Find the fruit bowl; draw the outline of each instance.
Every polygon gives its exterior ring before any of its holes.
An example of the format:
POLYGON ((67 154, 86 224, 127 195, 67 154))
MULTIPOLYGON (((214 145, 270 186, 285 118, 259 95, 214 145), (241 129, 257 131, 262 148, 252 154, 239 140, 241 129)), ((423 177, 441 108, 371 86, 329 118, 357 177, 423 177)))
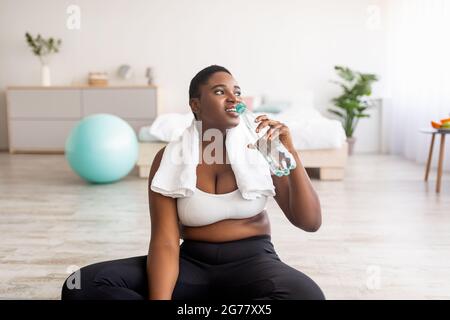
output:
POLYGON ((441 119, 439 122, 431 121, 431 126, 439 131, 443 131, 445 132, 450 131, 450 118, 445 118, 447 119, 441 119))

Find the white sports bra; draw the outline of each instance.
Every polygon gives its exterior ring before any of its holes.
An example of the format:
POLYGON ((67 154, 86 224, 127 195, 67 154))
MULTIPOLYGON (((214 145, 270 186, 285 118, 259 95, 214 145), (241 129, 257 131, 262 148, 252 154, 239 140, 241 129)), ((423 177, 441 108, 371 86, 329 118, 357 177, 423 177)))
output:
POLYGON ((228 193, 222 194, 216 194, 208 193, 196 188, 196 192, 191 197, 177 198, 177 207, 179 219, 183 225, 192 227, 203 226, 227 219, 245 219, 257 215, 266 208, 267 196, 263 196, 253 200, 245 200, 238 189, 228 193))

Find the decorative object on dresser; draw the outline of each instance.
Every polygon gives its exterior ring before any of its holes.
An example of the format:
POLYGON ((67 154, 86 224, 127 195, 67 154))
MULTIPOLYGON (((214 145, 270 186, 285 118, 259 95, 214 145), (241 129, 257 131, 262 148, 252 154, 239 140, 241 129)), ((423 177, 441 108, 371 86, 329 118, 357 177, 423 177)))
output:
POLYGON ((108 84, 108 74, 105 72, 90 72, 88 76, 88 84, 92 86, 107 86, 108 84))
POLYGON ((128 80, 133 76, 133 71, 131 67, 131 66, 125 64, 120 66, 119 67, 117 73, 117 74, 121 79, 128 80))
POLYGON ((51 86, 51 80, 49 64, 51 55, 58 52, 62 41, 61 39, 55 39, 51 37, 47 39, 43 38, 39 33, 35 38, 26 31, 25 37, 28 44, 31 48, 34 54, 39 57, 41 64, 41 86, 51 86))
POLYGON ((79 120, 89 115, 100 113, 107 113, 119 116, 127 122, 137 133, 142 126, 152 124, 158 113, 157 87, 144 85, 140 86, 122 86, 92 87, 84 86, 22 87, 8 87, 6 91, 7 103, 7 117, 9 144, 9 153, 63 153, 65 141, 71 130, 79 120))
POLYGON ((147 67, 145 75, 146 73, 147 83, 150 85, 154 84, 153 83, 153 76, 152 69, 149 67, 147 67))
POLYGON ((333 103, 339 109, 328 109, 328 111, 339 117, 346 134, 349 147, 349 155, 353 154, 353 147, 356 139, 353 135, 360 118, 366 118, 371 116, 368 114, 364 113, 368 108, 372 106, 372 101, 367 99, 372 93, 371 87, 373 82, 377 81, 378 77, 374 74, 356 72, 347 67, 339 66, 335 66, 334 68, 338 75, 344 82, 333 81, 343 89, 343 93, 338 97, 332 99, 333 103))

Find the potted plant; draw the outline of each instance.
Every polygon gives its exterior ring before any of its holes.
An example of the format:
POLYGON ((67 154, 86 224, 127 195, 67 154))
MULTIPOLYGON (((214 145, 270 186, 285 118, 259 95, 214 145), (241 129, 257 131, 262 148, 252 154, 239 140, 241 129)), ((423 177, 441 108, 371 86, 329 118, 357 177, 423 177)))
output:
POLYGON ((342 81, 332 81, 335 83, 339 84, 343 91, 341 95, 332 99, 332 101, 337 109, 328 109, 328 111, 339 117, 346 135, 349 148, 349 155, 353 154, 353 149, 356 139, 353 135, 360 118, 367 118, 371 116, 364 112, 373 104, 367 99, 371 94, 372 90, 371 87, 373 83, 378 80, 378 77, 374 74, 356 72, 347 67, 339 66, 335 66, 334 68, 342 81))
POLYGON ((49 59, 51 54, 59 52, 59 49, 62 42, 61 39, 48 38, 48 39, 43 38, 39 33, 35 38, 27 32, 25 35, 27 43, 31 47, 33 54, 39 57, 41 64, 41 82, 43 86, 50 86, 51 82, 50 78, 49 59))

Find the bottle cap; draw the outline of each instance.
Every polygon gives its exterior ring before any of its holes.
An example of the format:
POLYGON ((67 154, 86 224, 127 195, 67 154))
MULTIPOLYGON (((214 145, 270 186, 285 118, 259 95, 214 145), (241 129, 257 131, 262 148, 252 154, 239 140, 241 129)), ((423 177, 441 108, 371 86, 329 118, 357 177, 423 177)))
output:
POLYGON ((236 112, 240 114, 241 114, 247 109, 246 105, 242 102, 241 102, 237 104, 236 107, 236 112))

